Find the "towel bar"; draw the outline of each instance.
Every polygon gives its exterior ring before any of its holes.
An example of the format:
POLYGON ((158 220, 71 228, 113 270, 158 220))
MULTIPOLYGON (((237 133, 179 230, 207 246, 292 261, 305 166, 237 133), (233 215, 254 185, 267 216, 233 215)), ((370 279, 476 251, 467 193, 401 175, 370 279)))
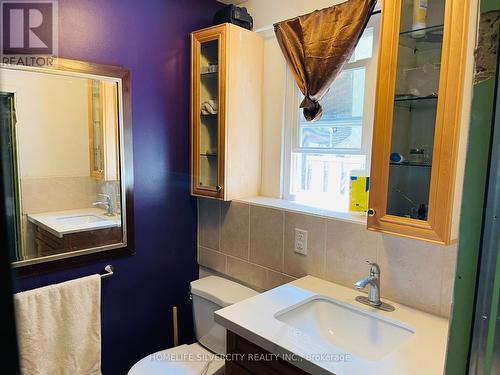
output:
POLYGON ((105 268, 105 274, 101 274, 101 279, 113 276, 114 272, 114 267, 111 265, 107 265, 105 268))

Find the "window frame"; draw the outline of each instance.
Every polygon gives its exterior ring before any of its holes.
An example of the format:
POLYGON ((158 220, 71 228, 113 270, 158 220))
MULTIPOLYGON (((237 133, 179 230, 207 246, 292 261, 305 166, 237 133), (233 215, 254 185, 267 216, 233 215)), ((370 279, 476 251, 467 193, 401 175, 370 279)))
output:
POLYGON ((300 103, 301 93, 288 66, 286 68, 284 104, 283 105, 284 116, 283 133, 282 176, 282 196, 284 200, 308 204, 296 199, 296 195, 292 193, 292 176, 293 154, 356 155, 365 155, 366 159, 365 170, 366 176, 370 175, 372 141, 374 117, 376 82, 378 63, 378 56, 381 18, 381 14, 372 14, 366 28, 373 28, 373 48, 371 57, 344 64, 342 71, 365 67, 365 83, 362 128, 361 148, 356 150, 350 149, 299 147, 300 131, 299 118, 300 112, 298 108, 300 103))

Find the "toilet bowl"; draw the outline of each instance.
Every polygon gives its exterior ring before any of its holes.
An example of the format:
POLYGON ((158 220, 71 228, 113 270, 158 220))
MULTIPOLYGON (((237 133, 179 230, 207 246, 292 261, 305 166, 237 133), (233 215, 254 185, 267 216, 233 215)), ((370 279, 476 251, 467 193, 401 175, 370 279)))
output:
POLYGON ((226 329, 214 322, 214 312, 222 308, 258 294, 256 291, 234 282, 217 276, 210 276, 191 282, 190 286, 193 303, 194 326, 197 342, 190 345, 183 345, 153 353, 140 360, 129 370, 128 375, 162 375, 166 374, 177 375, 218 375, 224 373, 224 361, 222 357, 226 352, 226 329))
POLYGON ((130 370, 128 375, 220 375, 224 375, 224 359, 220 358, 197 343, 189 345, 183 345, 173 348, 157 352, 145 357, 135 364, 130 370))

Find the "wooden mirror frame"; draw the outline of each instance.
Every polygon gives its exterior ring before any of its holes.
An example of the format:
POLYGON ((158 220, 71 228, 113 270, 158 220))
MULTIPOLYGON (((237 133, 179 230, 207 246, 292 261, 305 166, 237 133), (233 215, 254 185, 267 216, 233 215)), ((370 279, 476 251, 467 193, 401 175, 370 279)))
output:
POLYGON ((121 113, 122 123, 120 127, 120 181, 122 201, 125 205, 125 210, 122 214, 123 232, 123 240, 119 244, 81 250, 38 258, 38 261, 20 261, 12 263, 14 274, 19 277, 24 277, 58 271, 91 263, 104 261, 121 256, 131 255, 135 254, 134 203, 133 197, 134 185, 133 160, 132 125, 130 73, 128 69, 118 66, 98 64, 84 61, 57 58, 52 66, 40 68, 33 68, 21 66, 3 65, 2 68, 39 72, 53 72, 57 71, 84 74, 97 78, 101 77, 121 80, 121 93, 122 103, 118 101, 118 105, 122 104, 123 108, 118 108, 121 113))

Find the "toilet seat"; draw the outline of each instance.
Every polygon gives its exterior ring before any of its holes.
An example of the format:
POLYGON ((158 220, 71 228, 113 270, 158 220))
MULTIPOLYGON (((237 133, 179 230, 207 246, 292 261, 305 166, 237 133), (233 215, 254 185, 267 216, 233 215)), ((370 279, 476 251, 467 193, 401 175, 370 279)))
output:
POLYGON ((184 345, 150 354, 139 361, 129 370, 128 375, 163 375, 167 374, 176 375, 214 375, 223 373, 224 360, 204 348, 198 342, 190 345, 184 345))

